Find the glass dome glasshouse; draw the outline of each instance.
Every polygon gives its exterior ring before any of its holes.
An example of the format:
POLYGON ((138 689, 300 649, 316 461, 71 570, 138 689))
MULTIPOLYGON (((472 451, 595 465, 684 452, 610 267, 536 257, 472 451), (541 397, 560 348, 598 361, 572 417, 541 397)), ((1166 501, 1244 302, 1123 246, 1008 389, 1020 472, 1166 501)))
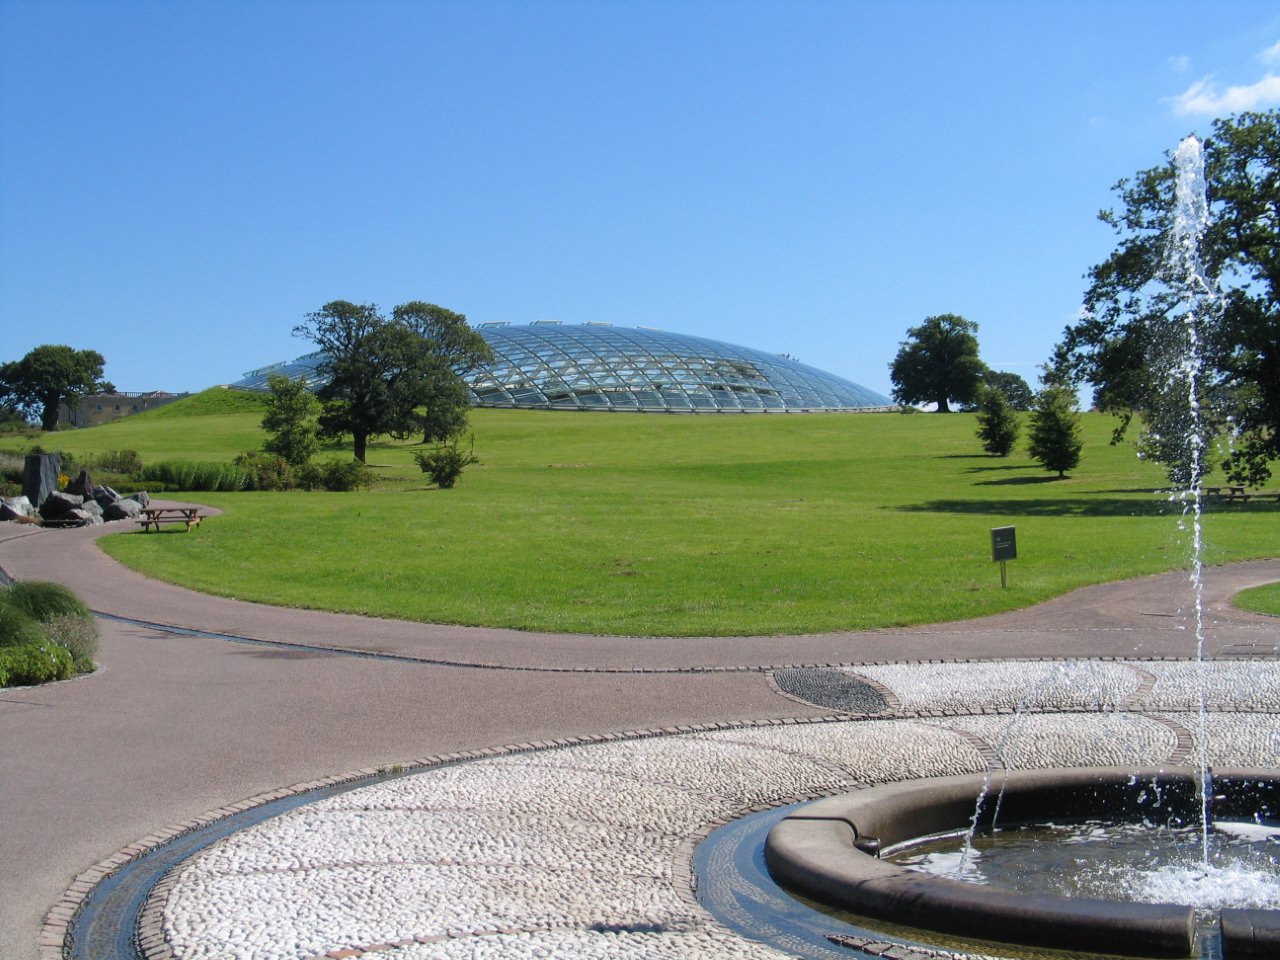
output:
MULTIPOLYGON (((474 405, 484 407, 687 412, 808 411, 863 410, 892 407, 892 400, 864 387, 789 358, 713 340, 647 328, 622 328, 603 323, 567 324, 546 321, 525 325, 487 323, 476 326, 493 350, 495 361, 469 373, 466 378, 474 405)), ((264 390, 270 373, 305 377, 313 388, 322 381, 315 370, 323 355, 316 353, 253 371, 231 386, 264 390)))

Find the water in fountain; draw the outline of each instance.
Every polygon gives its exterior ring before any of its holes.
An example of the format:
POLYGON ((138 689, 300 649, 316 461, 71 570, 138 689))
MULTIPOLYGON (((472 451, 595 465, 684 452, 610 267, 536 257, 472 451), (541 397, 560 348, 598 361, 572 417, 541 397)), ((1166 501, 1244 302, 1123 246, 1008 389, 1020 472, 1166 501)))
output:
MULTIPOLYGON (((1115 705, 1109 699, 1106 679, 1092 663, 1078 661, 1069 661, 1051 665, 1051 669, 1016 704, 1009 720, 1003 724, 996 739, 990 764, 984 774, 983 785, 977 797, 962 851, 949 875, 957 879, 972 879, 969 860, 973 857, 980 823, 998 771, 1005 773, 1015 768, 1015 751, 1019 734, 1024 727, 1023 718, 1064 688, 1073 691, 1072 700, 1089 702, 1096 710, 1115 705)), ((997 791, 991 822, 998 823, 1004 795, 1003 779, 997 791)))
MULTIPOLYGON (((1237 890, 1240 903, 1256 903, 1256 897, 1242 895, 1247 891, 1260 891, 1268 907, 1280 906, 1280 892, 1275 879, 1278 864, 1270 852, 1259 854, 1247 845, 1215 836, 1212 814, 1213 782, 1208 760, 1210 733, 1207 720, 1203 588, 1202 480, 1205 472, 1206 428, 1201 406, 1202 361, 1200 348, 1202 324, 1221 303, 1215 283, 1205 274, 1201 259, 1201 241, 1209 220, 1202 142, 1193 136, 1181 141, 1174 155, 1175 203, 1161 275, 1168 291, 1164 327, 1156 331, 1148 360, 1156 378, 1163 382, 1163 397, 1152 416, 1147 444, 1170 466, 1171 499, 1181 507, 1183 528, 1189 531, 1190 624, 1194 637, 1194 656, 1201 674, 1194 753, 1200 814, 1197 826, 1199 856, 1189 860, 1186 854, 1186 831, 1182 831, 1177 855, 1160 864, 1154 860, 1112 871, 1129 898, 1157 902, 1177 902, 1203 908, 1221 907, 1237 890)), ((1013 733, 1026 705, 1034 703, 1035 691, 1019 707, 1006 730, 977 802, 973 820, 959 852, 926 857, 935 871, 966 880, 982 873, 971 861, 977 856, 976 827, 997 767, 1009 768, 1002 742, 1013 733)))
POLYGON ((1175 154, 1177 203, 1172 236, 1173 241, 1167 259, 1174 265, 1175 279, 1182 284, 1185 309, 1181 316, 1186 333, 1185 349, 1177 367, 1179 376, 1171 380, 1184 382, 1190 421, 1187 438, 1189 459, 1188 484, 1183 499, 1191 514, 1191 580, 1194 594, 1193 609, 1196 660, 1201 671, 1197 730, 1203 864, 1206 870, 1211 869, 1210 832, 1212 781, 1208 763, 1208 729, 1205 696, 1204 659, 1202 487, 1203 459, 1205 445, 1200 396, 1201 362, 1199 324, 1216 299, 1216 287, 1206 278, 1200 260, 1201 239, 1209 219, 1202 144, 1195 136, 1182 140, 1175 154))

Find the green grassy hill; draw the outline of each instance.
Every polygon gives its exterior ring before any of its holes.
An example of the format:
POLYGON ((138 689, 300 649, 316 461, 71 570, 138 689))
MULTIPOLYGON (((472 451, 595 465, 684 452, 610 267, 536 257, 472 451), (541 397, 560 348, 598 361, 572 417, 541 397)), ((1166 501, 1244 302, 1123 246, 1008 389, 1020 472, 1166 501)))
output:
MULTIPOLYGON (((743 635, 876 627, 976 616, 1025 605, 1085 584, 1186 566, 1188 534, 1178 506, 1160 493, 1161 473, 1126 446, 1110 447, 1111 418, 1087 414, 1084 460, 1070 478, 1059 482, 1019 451, 1005 460, 982 455, 972 415, 839 414, 679 416, 474 410, 475 453, 481 458, 451 491, 429 488, 413 461, 413 443, 376 442, 368 454, 381 482, 367 494, 287 493, 194 494, 227 512, 191 533, 120 534, 101 541, 110 554, 150 575, 219 594, 276 603, 442 622, 627 635, 743 635), (1003 590, 990 555, 990 527, 1016 524, 1020 552, 1003 590)), ((136 448, 144 459, 226 460, 261 445, 259 397, 210 391, 151 412, 97 428, 57 435, 55 446, 75 452, 136 448)), ((1204 523, 1208 562, 1273 555, 1277 504, 1217 506, 1204 523)), ((350 456, 337 446, 322 456, 350 456)))

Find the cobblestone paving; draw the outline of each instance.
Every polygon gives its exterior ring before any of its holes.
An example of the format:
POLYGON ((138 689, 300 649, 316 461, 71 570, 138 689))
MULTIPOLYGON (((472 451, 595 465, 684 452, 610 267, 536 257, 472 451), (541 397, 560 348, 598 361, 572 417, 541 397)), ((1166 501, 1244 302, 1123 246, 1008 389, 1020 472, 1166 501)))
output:
POLYGON ((1280 735, 1280 665, 1221 661, 1200 667, 1172 661, 1097 661, 1073 665, 1039 662, 877 665, 837 671, 845 680, 792 670, 777 686, 793 697, 833 695, 865 705, 866 716, 643 737, 500 755, 425 769, 308 805, 219 842, 187 862, 165 882, 162 897, 163 952, 184 960, 271 960, 358 956, 371 950, 393 958, 770 958, 784 954, 728 933, 693 899, 688 861, 693 839, 713 825, 752 810, 868 783, 987 770, 994 759, 1015 767, 1175 764, 1199 747, 1195 680, 1205 675, 1211 709, 1207 755, 1216 764, 1274 766, 1280 735))

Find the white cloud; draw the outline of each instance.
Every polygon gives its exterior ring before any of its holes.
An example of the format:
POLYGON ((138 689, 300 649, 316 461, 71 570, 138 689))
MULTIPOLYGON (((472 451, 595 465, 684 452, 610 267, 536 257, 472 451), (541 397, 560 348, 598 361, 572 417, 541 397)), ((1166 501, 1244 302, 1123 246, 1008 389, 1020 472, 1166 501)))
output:
POLYGON ((1221 116, 1280 103, 1280 75, 1267 74, 1264 78, 1250 85, 1233 86, 1220 93, 1211 76, 1194 83, 1183 93, 1174 99, 1174 111, 1178 116, 1197 115, 1221 116))
POLYGON ((1184 73, 1190 68, 1190 58, 1185 55, 1169 56, 1167 63, 1172 70, 1177 73, 1184 73))
POLYGON ((1280 63, 1280 42, 1277 43, 1265 50, 1258 55, 1258 59, 1265 64, 1280 63))

